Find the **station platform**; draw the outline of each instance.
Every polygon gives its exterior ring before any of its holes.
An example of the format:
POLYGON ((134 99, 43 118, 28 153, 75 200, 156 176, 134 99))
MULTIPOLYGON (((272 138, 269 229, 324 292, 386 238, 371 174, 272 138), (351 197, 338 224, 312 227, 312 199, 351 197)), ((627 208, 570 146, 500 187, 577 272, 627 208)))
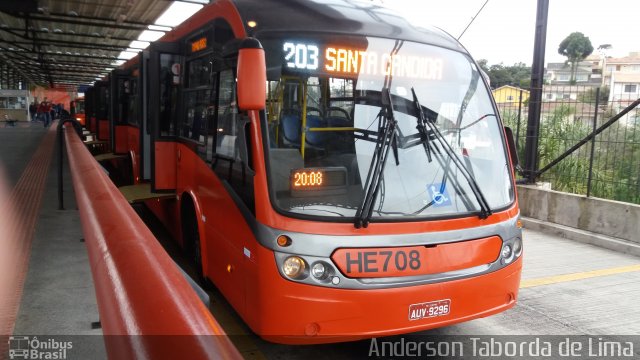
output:
MULTIPOLYGON (((41 123, 29 123, 14 127, 0 128, 0 232, 0 260, 12 260, 0 264, 0 270, 9 263, 16 266, 8 273, 12 278, 0 283, 7 286, 0 293, 0 336, 77 336, 76 342, 89 342, 90 346, 78 347, 82 352, 70 353, 67 358, 96 359, 106 358, 90 266, 77 211, 68 167, 64 167, 64 194, 65 210, 58 210, 55 145, 55 128, 44 129, 41 123)), ((412 334, 410 336, 463 335, 640 335, 640 309, 636 301, 640 296, 640 258, 591 245, 576 242, 525 228, 524 235, 524 266, 518 302, 514 308, 503 313, 453 326, 412 334)), ((249 359, 347 359, 368 357, 369 341, 313 346, 286 346, 265 342, 251 332, 216 289, 208 291, 211 301, 210 310, 226 331, 242 355, 249 359)), ((141 205, 133 205, 174 260, 188 273, 193 273, 193 269, 158 221, 141 205)), ((0 360, 7 354, 6 343, 0 342, 0 360)))

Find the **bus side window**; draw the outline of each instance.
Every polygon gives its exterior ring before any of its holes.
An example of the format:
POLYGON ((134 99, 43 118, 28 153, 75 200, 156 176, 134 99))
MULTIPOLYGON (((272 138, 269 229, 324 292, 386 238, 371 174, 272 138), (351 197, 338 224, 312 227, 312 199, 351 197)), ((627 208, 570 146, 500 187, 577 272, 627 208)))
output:
POLYGON ((129 113, 130 89, 130 80, 126 79, 118 79, 118 83, 119 89, 118 94, 119 98, 115 99, 118 105, 117 107, 118 113, 115 118, 118 123, 123 124, 129 124, 129 113))
POLYGON ((208 54, 194 59, 188 60, 186 64, 186 83, 183 89, 183 95, 184 105, 182 109, 183 114, 178 121, 178 135, 185 139, 189 139, 193 144, 199 156, 206 161, 211 161, 212 153, 211 144, 216 131, 212 131, 211 126, 213 122, 215 102, 216 97, 213 78, 212 67, 213 61, 211 55, 208 54))
POLYGON ((218 118, 216 149, 216 154, 225 156, 230 158, 239 159, 235 143, 238 133, 237 125, 238 111, 235 99, 235 79, 232 70, 226 70, 219 73, 219 98, 217 120, 218 118))
POLYGON ((215 154, 213 158, 212 167, 221 180, 226 181, 252 212, 254 211, 253 188, 253 179, 247 168, 252 164, 244 164, 240 152, 250 148, 245 134, 249 133, 249 122, 248 117, 238 112, 236 101, 236 89, 235 76, 232 69, 222 71, 218 74, 219 84, 218 95, 217 130, 215 154))
POLYGON ((175 135, 175 122, 177 111, 178 89, 181 79, 179 71, 180 67, 178 66, 181 62, 182 57, 177 55, 161 53, 160 56, 160 128, 160 136, 168 136, 175 135))
POLYGON ((138 125, 138 100, 139 102, 138 93, 139 89, 138 88, 138 77, 133 77, 130 81, 130 93, 127 98, 127 102, 124 106, 128 107, 128 123, 132 125, 138 125))

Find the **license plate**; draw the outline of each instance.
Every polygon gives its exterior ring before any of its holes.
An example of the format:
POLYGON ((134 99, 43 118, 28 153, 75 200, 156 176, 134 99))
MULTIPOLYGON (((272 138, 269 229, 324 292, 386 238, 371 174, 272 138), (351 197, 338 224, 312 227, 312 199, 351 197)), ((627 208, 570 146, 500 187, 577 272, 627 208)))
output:
POLYGON ((448 298, 444 300, 441 300, 416 304, 410 304, 409 309, 408 317, 410 321, 418 320, 428 318, 442 316, 449 314, 451 307, 451 302, 448 298))

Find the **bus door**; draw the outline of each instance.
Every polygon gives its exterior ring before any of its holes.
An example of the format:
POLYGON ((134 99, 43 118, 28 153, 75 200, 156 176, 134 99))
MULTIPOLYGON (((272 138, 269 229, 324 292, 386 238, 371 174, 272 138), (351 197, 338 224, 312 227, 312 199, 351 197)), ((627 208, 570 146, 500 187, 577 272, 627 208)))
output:
POLYGON ((176 135, 176 119, 178 112, 179 89, 182 79, 182 65, 183 57, 180 53, 180 49, 177 43, 154 43, 143 54, 143 76, 145 84, 145 91, 144 100, 146 111, 142 132, 143 156, 143 175, 151 181, 151 188, 153 192, 172 191, 176 189, 177 166, 176 135))
POLYGON ((103 142, 107 145, 110 138, 109 113, 109 96, 110 98, 109 89, 109 81, 97 81, 94 85, 94 91, 93 93, 94 101, 93 101, 96 127, 97 140, 103 142))
POLYGON ((90 87, 85 93, 85 128, 92 134, 91 141, 95 135, 97 131, 97 126, 95 123, 94 88, 90 87))
POLYGON ((128 69, 117 69, 112 72, 110 78, 110 130, 113 135, 111 146, 111 158, 118 161, 118 166, 123 167, 119 172, 123 176, 120 181, 127 184, 138 184, 140 180, 139 166, 140 158, 140 133, 139 129, 140 87, 139 67, 137 65, 128 69))
POLYGON ((109 114, 110 130, 113 135, 112 138, 111 149, 114 154, 120 155, 128 153, 128 140, 127 127, 129 120, 129 98, 131 95, 131 78, 129 70, 116 69, 110 75, 110 109, 109 114))

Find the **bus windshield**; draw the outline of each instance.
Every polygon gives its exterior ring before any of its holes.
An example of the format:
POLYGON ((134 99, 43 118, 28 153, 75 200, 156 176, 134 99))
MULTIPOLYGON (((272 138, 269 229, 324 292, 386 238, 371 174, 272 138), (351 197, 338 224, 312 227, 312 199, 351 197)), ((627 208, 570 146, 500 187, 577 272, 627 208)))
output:
POLYGON ((85 111, 84 103, 84 99, 77 99, 76 102, 75 107, 76 105, 76 113, 82 113, 82 115, 85 111))
POLYGON ((358 216, 376 221, 450 217, 481 213, 488 217, 489 212, 505 208, 514 201, 514 193, 500 123, 479 69, 467 55, 449 49, 405 41, 367 37, 314 36, 266 37, 262 40, 267 58, 268 86, 266 126, 267 130, 268 180, 272 202, 278 211, 294 217, 351 221, 358 216))

